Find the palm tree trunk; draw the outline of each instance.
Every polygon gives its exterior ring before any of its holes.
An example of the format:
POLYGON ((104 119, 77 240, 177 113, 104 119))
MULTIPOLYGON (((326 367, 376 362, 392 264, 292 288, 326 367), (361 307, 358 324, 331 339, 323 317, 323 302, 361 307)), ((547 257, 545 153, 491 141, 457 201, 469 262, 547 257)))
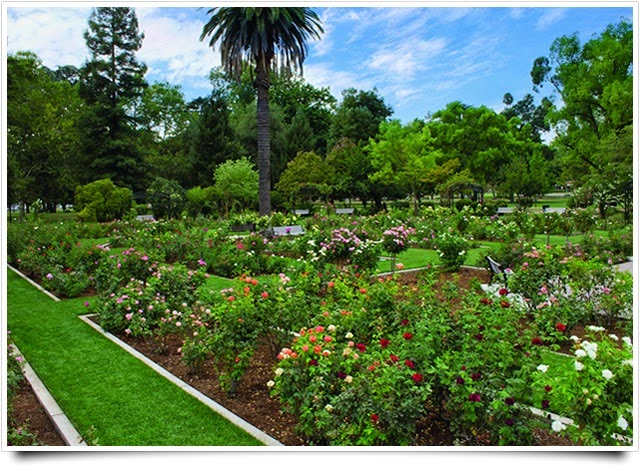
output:
POLYGON ((259 184, 259 214, 262 216, 267 216, 271 214, 270 183, 270 119, 269 112, 269 80, 268 71, 265 66, 259 63, 257 67, 257 78, 256 82, 257 92, 257 130, 258 160, 259 184))

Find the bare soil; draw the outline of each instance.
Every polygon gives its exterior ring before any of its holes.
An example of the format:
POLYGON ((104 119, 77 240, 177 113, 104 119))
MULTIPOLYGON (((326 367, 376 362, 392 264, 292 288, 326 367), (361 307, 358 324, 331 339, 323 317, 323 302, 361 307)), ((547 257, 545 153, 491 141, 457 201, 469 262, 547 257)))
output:
MULTIPOLYGON (((66 444, 56 429, 50 418, 36 396, 28 381, 26 379, 21 382, 20 389, 12 400, 12 414, 10 420, 10 424, 16 428, 22 427, 35 436, 35 445, 56 446, 65 446, 66 444)), ((8 445, 16 445, 9 442, 8 445)))

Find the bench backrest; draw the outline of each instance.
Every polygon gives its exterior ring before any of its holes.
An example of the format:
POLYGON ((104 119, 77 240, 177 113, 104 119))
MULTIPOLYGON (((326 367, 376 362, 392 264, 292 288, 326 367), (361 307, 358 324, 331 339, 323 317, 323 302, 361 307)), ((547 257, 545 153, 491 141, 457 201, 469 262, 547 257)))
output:
POLYGON ((504 274, 505 272, 502 266, 497 262, 490 257, 488 256, 487 255, 486 259, 489 265, 490 269, 493 274, 504 274))
POLYGON ((336 214, 353 214, 354 212, 354 208, 338 208, 335 210, 336 214))
POLYGON ((300 225, 294 225, 290 226, 280 226, 272 228, 274 236, 288 236, 286 235, 292 236, 303 235, 304 231, 300 225))

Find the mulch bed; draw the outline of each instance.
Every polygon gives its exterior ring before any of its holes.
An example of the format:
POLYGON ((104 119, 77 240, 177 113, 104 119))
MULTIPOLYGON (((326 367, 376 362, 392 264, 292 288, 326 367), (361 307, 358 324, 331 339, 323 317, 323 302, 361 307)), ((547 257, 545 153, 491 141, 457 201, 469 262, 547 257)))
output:
POLYGON ((54 446, 65 446, 66 444, 56 429, 53 423, 33 391, 29 382, 26 379, 21 382, 20 389, 12 400, 12 407, 11 424, 17 428, 22 427, 34 435, 37 445, 54 446))

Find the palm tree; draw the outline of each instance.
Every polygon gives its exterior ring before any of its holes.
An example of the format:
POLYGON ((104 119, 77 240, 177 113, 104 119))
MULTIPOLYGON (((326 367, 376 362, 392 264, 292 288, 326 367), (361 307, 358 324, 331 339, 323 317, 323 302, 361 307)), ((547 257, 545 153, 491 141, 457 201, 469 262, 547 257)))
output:
POLYGON ((267 215, 271 214, 270 183, 269 72, 273 71, 289 76, 295 71, 302 73, 302 64, 307 54, 306 39, 311 38, 318 38, 323 31, 318 16, 309 8, 302 7, 262 8, 221 7, 208 10, 211 17, 204 27, 200 37, 201 41, 210 36, 209 44, 213 49, 219 41, 223 68, 230 76, 240 79, 244 68, 244 63, 249 62, 255 66, 255 77, 254 86, 257 90, 257 125, 259 188, 259 215, 267 215))

